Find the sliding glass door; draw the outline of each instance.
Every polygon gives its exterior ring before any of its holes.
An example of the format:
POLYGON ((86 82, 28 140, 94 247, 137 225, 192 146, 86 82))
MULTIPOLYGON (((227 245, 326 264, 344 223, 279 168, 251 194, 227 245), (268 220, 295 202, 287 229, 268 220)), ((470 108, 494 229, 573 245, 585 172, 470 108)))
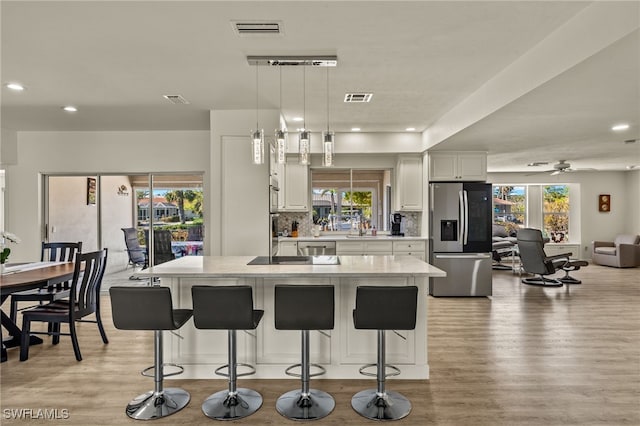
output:
POLYGON ((108 271, 124 270, 129 264, 129 257, 126 249, 123 228, 136 228, 140 245, 145 249, 151 247, 148 255, 156 265, 160 259, 165 261, 169 258, 202 254, 204 241, 203 212, 203 173, 187 174, 107 174, 85 175, 44 175, 44 241, 83 241, 83 251, 90 251, 105 247, 109 249, 108 271), (156 253, 160 246, 152 242, 158 231, 149 236, 149 228, 162 232, 167 253, 161 254, 156 253))

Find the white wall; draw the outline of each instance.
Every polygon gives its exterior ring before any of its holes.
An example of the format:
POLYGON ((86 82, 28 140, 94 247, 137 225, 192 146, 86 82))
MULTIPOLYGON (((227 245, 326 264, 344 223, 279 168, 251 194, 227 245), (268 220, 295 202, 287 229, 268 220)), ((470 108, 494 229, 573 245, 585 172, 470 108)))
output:
POLYGON ((633 179, 630 172, 574 172, 556 176, 551 176, 544 174, 529 176, 524 173, 489 173, 487 180, 493 184, 516 184, 520 183, 537 184, 579 184, 580 190, 579 206, 580 210, 580 226, 581 258, 590 258, 590 245, 592 241, 597 240, 611 241, 617 234, 637 232, 639 219, 637 213, 634 214, 634 207, 636 212, 640 204, 638 192, 638 178, 633 179), (611 212, 603 213, 598 211, 598 194, 611 194, 611 212))
POLYGON ((87 176, 52 176, 49 180, 49 241, 53 242, 60 241, 83 241, 82 251, 94 251, 99 248, 97 231, 98 217, 98 202, 94 205, 87 205, 87 176))
MULTIPOLYGON (((90 175, 100 173, 204 172, 206 181, 211 172, 209 165, 209 131, 141 131, 137 132, 18 132, 18 146, 17 164, 6 166, 5 228, 22 238, 22 243, 12 247, 12 261, 31 261, 40 256, 40 243, 43 235, 42 212, 42 194, 41 173, 73 173, 90 175)), ((210 214, 211 204, 205 210, 205 227, 210 214)), ((205 184, 204 193, 205 201, 210 199, 205 184)), ((208 248, 205 241, 205 253, 208 248)))
POLYGON ((629 209, 628 211, 629 231, 634 233, 640 235, 640 170, 636 170, 625 173, 627 188, 627 204, 629 209))
MULTIPOLYGON (((268 255, 269 237, 268 185, 269 181, 268 160, 262 165, 255 165, 251 162, 250 133, 255 127, 256 112, 245 110, 230 110, 220 111, 214 110, 210 112, 211 126, 210 144, 211 186, 211 210, 212 218, 209 235, 212 255, 268 255)), ((279 114, 277 110, 260 110, 260 127, 266 129, 277 129, 279 121, 279 114)), ((266 142, 273 141, 273 132, 266 131, 266 142)))

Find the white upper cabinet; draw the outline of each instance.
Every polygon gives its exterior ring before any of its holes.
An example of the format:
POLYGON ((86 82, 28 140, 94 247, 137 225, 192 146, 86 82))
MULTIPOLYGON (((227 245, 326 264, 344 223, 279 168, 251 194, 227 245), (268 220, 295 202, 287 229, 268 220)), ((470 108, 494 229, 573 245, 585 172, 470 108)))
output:
POLYGON ((310 195, 309 186, 309 170, 308 166, 298 164, 297 161, 292 161, 280 166, 279 178, 280 185, 279 198, 279 211, 288 211, 305 212, 309 211, 309 199, 310 195))
POLYGON ((411 156, 399 156, 396 169, 396 204, 395 209, 398 211, 422 211, 423 199, 422 166, 422 158, 411 156))
POLYGON ((433 152, 429 154, 429 181, 486 181, 487 172, 486 167, 486 152, 446 152, 433 152))

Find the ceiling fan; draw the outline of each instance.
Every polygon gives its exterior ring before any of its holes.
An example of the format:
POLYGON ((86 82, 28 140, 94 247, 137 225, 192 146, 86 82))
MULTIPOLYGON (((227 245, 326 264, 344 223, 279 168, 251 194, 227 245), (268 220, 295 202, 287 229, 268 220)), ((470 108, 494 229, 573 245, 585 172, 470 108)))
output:
POLYGON ((551 172, 550 175, 556 175, 561 174, 567 172, 571 172, 575 170, 571 169, 571 165, 564 160, 559 160, 559 162, 553 165, 553 170, 549 170, 548 172, 551 172))
MULTIPOLYGON (((538 172, 536 173, 548 173, 553 176, 569 172, 573 172, 579 170, 597 170, 592 168, 575 169, 571 168, 571 164, 564 160, 558 160, 558 162, 552 166, 552 169, 538 172)), ((546 162, 535 162, 527 164, 530 166, 537 166, 549 164, 546 162)))

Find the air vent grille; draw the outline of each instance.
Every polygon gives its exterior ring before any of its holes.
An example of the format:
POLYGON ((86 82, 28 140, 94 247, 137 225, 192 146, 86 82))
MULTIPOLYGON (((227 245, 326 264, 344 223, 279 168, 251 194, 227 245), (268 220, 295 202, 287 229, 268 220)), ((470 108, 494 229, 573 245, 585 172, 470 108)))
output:
POLYGON ((372 98, 373 94, 371 93, 347 93, 344 98, 344 102, 347 103, 363 103, 370 102, 372 98))
POLYGON ((189 104, 189 101, 188 101, 180 95, 163 95, 164 98, 168 100, 174 104, 189 104))
POLYGON ((277 35, 281 34, 281 22, 233 22, 234 27, 236 31, 239 35, 277 35))
POLYGON ((265 66, 301 66, 324 67, 333 67, 337 66, 337 57, 330 55, 322 56, 247 56, 248 65, 265 66))

